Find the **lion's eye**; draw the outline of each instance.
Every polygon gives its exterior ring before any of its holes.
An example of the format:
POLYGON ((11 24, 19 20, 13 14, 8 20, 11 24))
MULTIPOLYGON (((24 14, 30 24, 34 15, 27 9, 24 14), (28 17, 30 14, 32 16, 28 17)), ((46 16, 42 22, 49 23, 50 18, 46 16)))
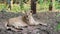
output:
POLYGON ((27 15, 26 17, 28 17, 27 15))

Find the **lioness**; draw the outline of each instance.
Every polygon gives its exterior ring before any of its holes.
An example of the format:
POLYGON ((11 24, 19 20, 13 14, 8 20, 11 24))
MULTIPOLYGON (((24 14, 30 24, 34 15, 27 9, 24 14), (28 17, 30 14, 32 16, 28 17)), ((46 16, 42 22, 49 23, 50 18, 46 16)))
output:
POLYGON ((7 29, 11 28, 11 29, 15 28, 16 29, 20 29, 21 27, 25 27, 29 25, 25 22, 29 21, 26 19, 28 17, 25 15, 21 16, 20 16, 8 19, 8 23, 7 23, 4 25, 8 28, 7 29))
POLYGON ((39 25, 39 24, 43 25, 47 25, 48 24, 38 21, 40 20, 35 20, 33 16, 35 14, 31 14, 34 12, 32 11, 28 11, 30 12, 26 12, 26 16, 27 14, 28 18, 26 18, 30 21, 26 22, 30 25, 39 25))

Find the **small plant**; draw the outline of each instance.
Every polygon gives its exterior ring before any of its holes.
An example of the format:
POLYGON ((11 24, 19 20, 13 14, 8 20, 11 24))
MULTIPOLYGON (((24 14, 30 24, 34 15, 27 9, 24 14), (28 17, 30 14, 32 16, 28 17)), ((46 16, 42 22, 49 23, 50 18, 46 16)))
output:
POLYGON ((58 24, 55 29, 55 31, 56 31, 60 30, 60 22, 58 22, 58 24))
MULTIPOLYGON (((57 25, 55 29, 55 31, 56 31, 60 30, 60 21, 57 21, 58 24, 57 25)), ((57 19, 60 15, 60 14, 59 13, 56 17, 57 19)))

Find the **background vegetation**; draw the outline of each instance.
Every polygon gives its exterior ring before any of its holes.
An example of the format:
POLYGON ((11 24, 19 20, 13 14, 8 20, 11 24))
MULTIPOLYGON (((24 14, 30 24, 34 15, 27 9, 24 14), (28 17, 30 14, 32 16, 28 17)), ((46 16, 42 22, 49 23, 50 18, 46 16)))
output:
MULTIPOLYGON (((30 6, 30 1, 26 0, 23 1, 19 0, 24 3, 20 3, 19 5, 15 4, 17 3, 13 4, 13 8, 10 10, 13 12, 26 11, 30 10, 31 8, 30 9, 31 4, 30 6)), ((48 11, 50 0, 44 0, 46 1, 42 0, 39 0, 35 3, 37 3, 37 7, 35 8, 37 8, 37 12, 44 11, 48 11)), ((54 6, 56 10, 59 10, 60 8, 60 0, 54 0, 56 1, 52 4, 54 5, 53 8, 54 6)), ((5 9, 9 9, 7 7, 9 6, 5 4, 1 4, 0 2, 0 10, 5 9)), ((17 2, 17 1, 16 0, 16 2, 17 2)))

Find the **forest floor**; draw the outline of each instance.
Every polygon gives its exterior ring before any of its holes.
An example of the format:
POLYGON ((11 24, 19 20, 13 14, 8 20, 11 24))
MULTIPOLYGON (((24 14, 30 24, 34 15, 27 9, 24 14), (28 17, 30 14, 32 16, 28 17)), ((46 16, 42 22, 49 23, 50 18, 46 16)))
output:
POLYGON ((36 14, 35 17, 36 18, 40 21, 48 24, 47 26, 42 25, 32 26, 25 27, 23 28, 19 31, 18 32, 14 31, 6 30, 5 25, 5 24, 7 21, 5 20, 15 17, 17 17, 24 14, 20 13, 16 13, 8 12, 3 12, 5 13, 0 12, 0 34, 60 34, 60 30, 59 32, 57 25, 59 24, 60 16, 59 17, 60 12, 41 12, 36 14), (2 17, 2 15, 3 15, 3 16, 2 17))

